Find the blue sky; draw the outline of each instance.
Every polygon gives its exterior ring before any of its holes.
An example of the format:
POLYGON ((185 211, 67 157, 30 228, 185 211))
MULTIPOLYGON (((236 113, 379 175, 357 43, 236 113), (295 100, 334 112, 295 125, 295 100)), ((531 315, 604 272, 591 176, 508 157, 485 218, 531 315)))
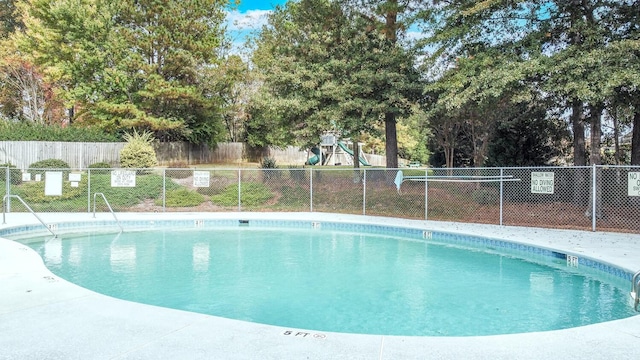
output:
POLYGON ((273 0, 261 1, 251 0, 241 1, 237 9, 241 12, 245 12, 251 10, 271 10, 276 5, 283 4, 287 1, 281 0, 273 0))
POLYGON ((232 40, 235 53, 240 48, 250 34, 261 28, 266 22, 267 15, 272 11, 275 6, 284 4, 287 0, 268 0, 264 1, 252 0, 241 0, 240 4, 236 7, 230 10, 227 17, 227 26, 229 35, 232 40))

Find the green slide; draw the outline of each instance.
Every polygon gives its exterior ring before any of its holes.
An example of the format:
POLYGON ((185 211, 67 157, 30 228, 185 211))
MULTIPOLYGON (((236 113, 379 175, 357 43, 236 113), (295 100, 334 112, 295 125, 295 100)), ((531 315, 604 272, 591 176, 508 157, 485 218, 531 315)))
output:
MULTIPOLYGON (((348 148, 344 143, 340 142, 338 142, 338 146, 342 149, 347 153, 353 157, 354 155, 353 151, 348 148)), ((359 158, 360 163, 365 166, 370 166, 370 165, 361 155, 359 158)))
POLYGON ((308 159, 306 164, 309 165, 314 165, 318 163, 320 161, 321 155, 320 149, 316 147, 311 148, 311 152, 315 155, 308 159))

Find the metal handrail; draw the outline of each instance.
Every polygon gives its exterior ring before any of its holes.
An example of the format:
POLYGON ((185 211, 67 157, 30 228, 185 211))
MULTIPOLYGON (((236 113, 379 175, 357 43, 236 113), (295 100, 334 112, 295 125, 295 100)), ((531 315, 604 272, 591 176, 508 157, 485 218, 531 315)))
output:
POLYGON ((6 200, 10 198, 15 198, 19 200, 39 221, 54 237, 57 237, 57 235, 33 210, 20 196, 16 195, 5 195, 3 198, 3 224, 6 224, 6 214, 7 202, 6 200))
POLYGON ((632 280, 632 285, 631 292, 630 294, 633 300, 634 304, 634 310, 638 312, 638 308, 640 301, 640 270, 633 275, 632 280))
POLYGON ((96 196, 99 195, 102 197, 108 208, 111 213, 116 221, 116 223, 120 229, 121 232, 125 231, 124 230, 119 221, 108 201, 103 193, 94 193, 93 206, 93 218, 97 217, 96 216, 96 196))

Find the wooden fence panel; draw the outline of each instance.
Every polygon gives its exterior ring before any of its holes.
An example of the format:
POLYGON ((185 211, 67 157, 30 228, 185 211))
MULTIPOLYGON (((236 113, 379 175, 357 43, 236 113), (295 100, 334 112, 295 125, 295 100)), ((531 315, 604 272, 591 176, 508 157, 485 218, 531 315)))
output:
MULTIPOLYGON (((119 153, 126 143, 102 143, 94 142, 86 143, 64 142, 14 141, 0 141, 0 163, 10 163, 21 169, 27 169, 33 162, 49 159, 59 159, 65 161, 74 169, 86 168, 95 163, 104 162, 114 167, 119 167, 119 153)), ((168 166, 204 164, 240 164, 246 157, 247 152, 243 143, 219 143, 216 148, 212 150, 206 145, 201 146, 185 143, 154 143, 159 165, 168 166)), ((306 151, 302 151, 295 147, 291 146, 284 149, 269 148, 263 155, 276 159, 277 164, 301 166, 307 161, 308 155, 306 151)), ((375 166, 385 166, 385 157, 377 155, 366 155, 370 163, 375 166)))

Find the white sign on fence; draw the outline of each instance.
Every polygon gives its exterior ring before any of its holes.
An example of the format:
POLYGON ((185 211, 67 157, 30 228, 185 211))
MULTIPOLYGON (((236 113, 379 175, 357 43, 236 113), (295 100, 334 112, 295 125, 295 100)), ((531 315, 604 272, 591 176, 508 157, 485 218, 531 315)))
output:
POLYGON ((68 176, 70 182, 80 182, 81 180, 81 176, 83 176, 79 173, 70 173, 68 176))
POLYGON ((628 175, 628 196, 640 196, 640 172, 629 172, 628 175))
POLYGON ((128 170, 112 170, 111 173, 111 187, 136 187, 136 172, 128 170))
POLYGON ((209 187, 210 183, 210 172, 208 171, 193 171, 193 186, 196 187, 209 187))
POLYGON ((55 172, 46 171, 45 174, 45 196, 61 196, 62 194, 63 173, 58 171, 59 172, 55 172))
POLYGON ((544 194, 554 194, 554 172, 531 172, 531 193, 544 194))

